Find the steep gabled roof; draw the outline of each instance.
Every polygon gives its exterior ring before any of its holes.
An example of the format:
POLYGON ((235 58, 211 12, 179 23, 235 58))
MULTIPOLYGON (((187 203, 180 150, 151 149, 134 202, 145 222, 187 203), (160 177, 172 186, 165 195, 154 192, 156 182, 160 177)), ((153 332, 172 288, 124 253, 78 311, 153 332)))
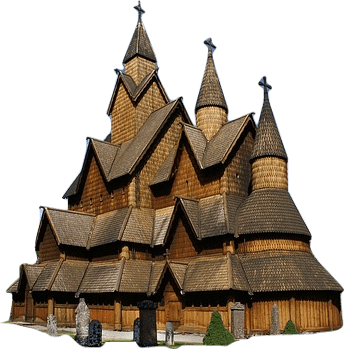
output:
MULTIPOLYGON (((251 124, 254 129, 255 125, 252 115, 255 113, 251 113, 229 122, 222 126, 218 133, 208 142, 200 129, 190 124, 182 123, 183 127, 183 131, 198 165, 200 169, 206 169, 219 164, 224 164, 227 159, 232 152, 239 139, 248 125, 251 124)), ((180 148, 178 143, 171 151, 162 165, 157 172, 155 178, 150 184, 151 186, 165 182, 171 179, 177 152, 180 148)), ((180 144, 182 138, 179 141, 180 144)))
POLYGON ((111 111, 115 102, 117 93, 122 82, 124 85, 132 102, 137 102, 142 95, 145 89, 152 81, 156 82, 166 102, 166 103, 170 101, 163 86, 159 78, 156 70, 153 70, 143 78, 139 85, 135 83, 131 76, 120 71, 117 70, 118 76, 112 96, 109 105, 107 113, 110 117, 111 111))
POLYGON ((185 121, 191 123, 191 122, 183 104, 181 98, 169 103, 153 112, 142 126, 134 138, 129 141, 124 143, 120 146, 107 142, 93 139, 89 139, 88 146, 81 172, 66 192, 63 197, 64 198, 77 194, 81 184, 88 161, 92 155, 92 150, 95 153, 102 175, 107 182, 133 172, 139 162, 146 153, 151 145, 159 134, 165 124, 177 109, 181 111, 185 121))

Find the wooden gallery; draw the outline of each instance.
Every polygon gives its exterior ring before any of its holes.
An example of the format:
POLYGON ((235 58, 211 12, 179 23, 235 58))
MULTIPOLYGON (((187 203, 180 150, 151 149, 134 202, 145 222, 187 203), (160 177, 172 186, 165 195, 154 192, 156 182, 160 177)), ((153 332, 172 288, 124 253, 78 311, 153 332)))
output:
POLYGON ((164 329, 167 321, 172 321, 177 331, 205 333, 214 309, 220 313, 227 329, 231 330, 231 306, 238 301, 245 306, 245 334, 269 333, 271 309, 275 303, 279 308, 281 331, 290 318, 300 332, 336 330, 342 326, 340 295, 343 289, 315 258, 310 247, 311 235, 288 191, 287 157, 270 104, 268 93, 271 88, 264 77, 259 83, 265 92, 258 127, 254 122, 252 113, 233 120, 227 120, 227 106, 214 64, 213 53, 215 47, 210 39, 204 41, 208 49, 205 71, 195 107, 196 127, 192 124, 181 98, 170 101, 158 76, 157 60, 141 18, 144 11, 138 4, 139 19, 123 61, 124 70, 116 70, 117 79, 108 109, 111 120, 111 132, 104 141, 89 138, 83 168, 63 197, 68 199, 68 211, 44 207, 35 243, 38 259, 34 265, 21 265, 19 279, 7 290, 13 295, 11 319, 45 324, 48 314, 54 314, 60 326, 75 326, 75 310, 81 296, 90 308, 91 319, 98 319, 106 329, 132 330, 134 321, 139 315, 138 302, 147 299, 158 303, 156 315, 158 329, 164 329))

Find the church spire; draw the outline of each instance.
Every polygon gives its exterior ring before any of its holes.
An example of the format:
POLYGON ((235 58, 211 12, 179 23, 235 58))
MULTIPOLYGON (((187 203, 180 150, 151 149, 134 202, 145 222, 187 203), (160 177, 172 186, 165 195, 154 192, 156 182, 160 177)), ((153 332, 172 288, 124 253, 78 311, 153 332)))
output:
POLYGON ((259 81, 259 85, 264 89, 264 101, 261 113, 258 127, 253 150, 251 157, 251 161, 257 158, 267 156, 273 156, 281 158, 287 160, 287 155, 283 143, 281 139, 275 119, 270 105, 268 93, 272 88, 267 82, 265 76, 259 81))
POLYGON ((136 5, 134 8, 138 11, 138 20, 136 28, 123 61, 125 64, 129 61, 136 56, 139 56, 148 60, 152 62, 156 63, 156 58, 152 47, 146 31, 143 25, 142 20, 142 14, 146 13, 142 8, 139 0, 137 7, 136 5))
POLYGON ((146 31, 143 25, 142 20, 142 16, 145 12, 142 8, 139 0, 137 7, 136 5, 134 8, 138 11, 138 20, 135 31, 132 38, 126 53, 123 61, 125 69, 125 73, 131 76, 135 83, 139 85, 144 78, 154 70, 157 69, 156 58, 152 47, 146 31))
POLYGON ((227 115, 228 109, 216 70, 213 58, 213 53, 216 47, 213 43, 211 38, 209 38, 203 42, 208 48, 208 54, 206 66, 195 109, 196 115, 196 121, 197 127, 201 129, 207 139, 210 140, 227 121, 227 115))
POLYGON ((265 76, 260 80, 259 84, 264 90, 264 100, 259 122, 256 135, 252 154, 250 160, 252 164, 252 189, 253 191, 266 188, 278 188, 288 190, 287 160, 288 160, 286 152, 278 130, 276 122, 270 105, 268 93, 272 88, 267 82, 265 76))

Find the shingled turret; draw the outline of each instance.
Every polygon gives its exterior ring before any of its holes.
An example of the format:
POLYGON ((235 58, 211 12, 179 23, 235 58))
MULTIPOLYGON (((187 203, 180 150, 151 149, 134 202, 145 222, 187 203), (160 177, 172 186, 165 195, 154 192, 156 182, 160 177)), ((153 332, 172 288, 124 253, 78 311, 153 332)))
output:
POLYGON ((146 31, 142 22, 142 14, 146 12, 143 10, 139 0, 138 6, 133 7, 138 11, 138 22, 134 33, 124 58, 123 62, 125 66, 126 74, 131 75, 136 84, 139 84, 145 76, 153 70, 157 68, 156 63, 157 61, 151 44, 146 31))
POLYGON ((213 52, 217 47, 212 43, 212 39, 210 38, 204 41, 205 44, 208 48, 208 56, 205 70, 195 109, 196 115, 196 123, 198 128, 201 129, 207 139, 210 140, 227 121, 227 116, 228 110, 226 102, 215 67, 213 57, 213 52))
POLYGON ((250 161, 252 165, 252 186, 253 190, 265 188, 279 188, 286 189, 288 188, 287 165, 287 156, 269 101, 268 91, 271 90, 271 86, 266 82, 266 77, 263 77, 258 84, 264 88, 264 101, 261 113, 253 150, 250 161))

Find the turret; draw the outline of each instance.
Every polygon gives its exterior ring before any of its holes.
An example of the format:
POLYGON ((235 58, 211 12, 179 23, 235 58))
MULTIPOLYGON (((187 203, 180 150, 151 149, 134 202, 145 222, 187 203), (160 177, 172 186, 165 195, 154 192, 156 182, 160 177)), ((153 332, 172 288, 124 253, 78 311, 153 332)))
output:
POLYGON ((196 117, 196 124, 199 129, 201 129, 207 139, 210 140, 227 121, 227 117, 228 109, 220 83, 215 67, 213 57, 213 51, 217 48, 212 42, 211 38, 204 41, 205 44, 208 48, 208 56, 205 70, 195 109, 196 117))
POLYGON ((142 14, 146 12, 141 8, 140 0, 138 6, 133 7, 138 11, 138 22, 134 33, 124 58, 123 62, 125 69, 125 73, 131 76, 137 85, 141 82, 143 78, 154 70, 157 69, 156 58, 151 44, 146 31, 142 22, 142 14))
POLYGON ((259 122, 253 150, 250 161, 252 165, 252 190, 267 188, 278 188, 288 190, 287 160, 288 161, 287 155, 281 139, 273 113, 270 105, 268 93, 271 87, 266 81, 266 77, 263 77, 259 83, 259 84, 264 90, 264 100, 259 122))

